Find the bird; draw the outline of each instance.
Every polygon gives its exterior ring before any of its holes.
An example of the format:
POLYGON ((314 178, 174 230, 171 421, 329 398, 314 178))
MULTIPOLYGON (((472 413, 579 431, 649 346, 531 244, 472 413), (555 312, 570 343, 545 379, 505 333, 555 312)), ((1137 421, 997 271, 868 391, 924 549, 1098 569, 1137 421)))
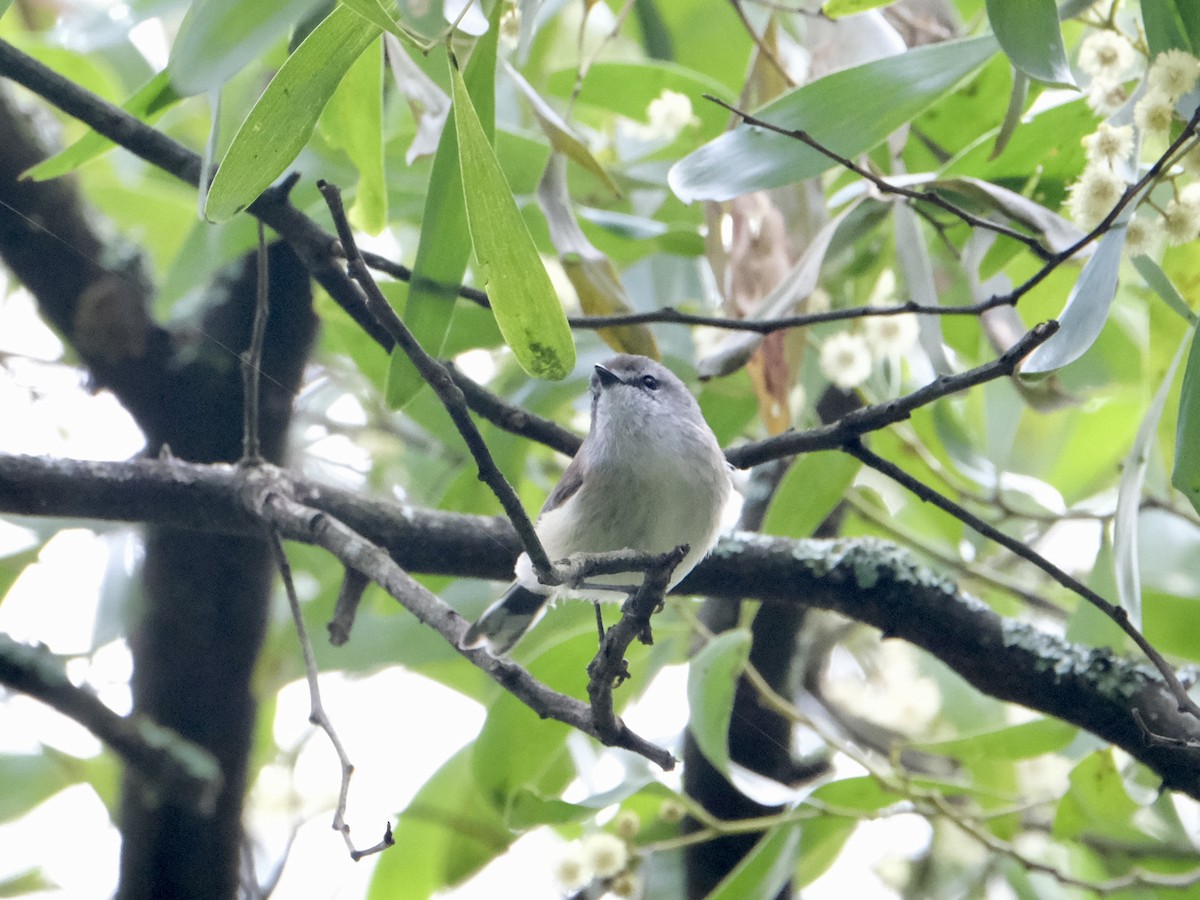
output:
MULTIPOLYGON (((552 562, 580 552, 594 553, 628 549, 657 555, 687 544, 688 551, 674 571, 669 586, 677 584, 708 554, 722 532, 736 520, 742 501, 733 484, 730 467, 713 432, 687 386, 666 366, 645 356, 621 354, 595 366, 590 380, 591 420, 589 432, 541 510, 534 529, 552 562)), ((516 581, 470 627, 460 642, 462 649, 484 648, 494 656, 506 655, 565 590, 540 584, 527 553, 520 554, 515 569, 516 581)), ((595 577, 590 583, 625 585, 641 580, 639 574, 626 572, 595 577)), ((620 600, 620 591, 572 591, 595 599, 620 600)))

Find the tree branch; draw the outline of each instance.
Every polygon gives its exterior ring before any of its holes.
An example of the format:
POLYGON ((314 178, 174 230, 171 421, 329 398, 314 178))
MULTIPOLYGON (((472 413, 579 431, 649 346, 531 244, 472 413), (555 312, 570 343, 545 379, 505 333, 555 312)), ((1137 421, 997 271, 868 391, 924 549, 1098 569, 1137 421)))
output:
MULTIPOLYGON (((755 597, 767 603, 801 604, 835 611, 927 650, 984 693, 1063 719, 1123 748, 1158 774, 1166 787, 1200 798, 1200 721, 1179 711, 1177 698, 1154 672, 1104 649, 1083 647, 1024 623, 1003 618, 945 578, 915 564, 907 553, 879 540, 801 541, 742 533, 727 537, 676 589, 676 593, 736 598, 755 597), (1146 732, 1179 741, 1148 745, 1146 732)), ((454 646, 466 628, 464 620, 411 579, 397 564, 418 572, 508 580, 520 546, 506 519, 425 511, 369 500, 289 476, 295 498, 288 510, 268 516, 288 538, 335 546, 343 563, 384 580, 382 586, 454 646)), ((264 522, 241 503, 244 476, 232 467, 141 460, 117 464, 0 456, 0 512, 157 523, 235 533, 260 533, 264 522)), ((596 736, 588 705, 549 690, 518 665, 477 651, 462 654, 537 711, 596 736)))
POLYGON ((143 787, 160 802, 166 800, 206 816, 213 813, 222 782, 221 769, 213 755, 200 746, 140 715, 123 717, 113 712, 92 693, 71 683, 61 663, 44 649, 20 643, 0 632, 0 684, 33 697, 84 726, 141 775, 143 787))
POLYGON ((766 461, 817 450, 838 449, 862 435, 908 418, 914 410, 942 398, 980 384, 1013 374, 1021 361, 1034 349, 1057 331, 1058 323, 1052 320, 1034 327, 998 358, 975 368, 955 375, 940 377, 924 387, 901 398, 850 412, 828 425, 802 432, 790 432, 760 441, 731 448, 726 451, 727 460, 737 468, 748 468, 766 461))

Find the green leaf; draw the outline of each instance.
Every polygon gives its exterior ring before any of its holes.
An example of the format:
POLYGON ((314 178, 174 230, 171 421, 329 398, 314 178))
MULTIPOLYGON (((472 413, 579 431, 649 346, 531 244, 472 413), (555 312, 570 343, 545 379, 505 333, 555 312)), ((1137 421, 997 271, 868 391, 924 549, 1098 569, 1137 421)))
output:
POLYGON ((0 782, 6 786, 0 793, 0 822, 7 822, 23 815, 62 789, 81 780, 83 776, 82 767, 71 764, 79 762, 61 754, 44 752, 30 755, 0 755, 0 782))
POLYGON ((1113 525, 1114 568, 1119 604, 1129 615, 1130 620, 1136 628, 1142 628, 1142 607, 1138 536, 1138 527, 1143 490, 1148 466, 1157 442, 1159 423, 1179 364, 1188 348, 1188 340, 1186 336, 1179 346, 1145 414, 1122 470, 1113 525))
POLYGON ((971 736, 940 741, 913 744, 915 749, 941 756, 954 756, 966 763, 972 763, 984 760, 1014 760, 1027 759, 1061 750, 1073 741, 1079 730, 1071 724, 1050 718, 1044 718, 971 736))
POLYGON ((1171 479, 1172 485, 1186 496, 1195 508, 1200 512, 1200 341, 1196 340, 1194 332, 1183 379, 1179 403, 1174 464, 1171 479))
POLYGON ((1200 15, 1194 0, 1142 0, 1141 6, 1143 25, 1151 58, 1169 49, 1181 49, 1193 54, 1200 49, 1200 15))
POLYGON ((789 469, 772 499, 761 529, 766 533, 789 537, 804 538, 811 537, 815 530, 844 497, 861 465, 856 459, 838 451, 821 451, 802 455, 789 469))
MULTIPOLYGON (((958 84, 996 52, 997 44, 990 36, 926 46, 834 73, 784 95, 755 112, 757 117, 788 130, 801 129, 838 154, 851 157, 871 149, 958 84)), ((669 183, 682 200, 726 200, 743 193, 785 185, 816 176, 835 164, 828 157, 794 139, 742 124, 685 157, 669 171, 669 183)))
POLYGON ((821 12, 831 19, 836 19, 865 12, 883 6, 892 4, 895 0, 829 0, 821 7, 821 12))
POLYGON ((1070 788, 1059 803, 1052 828, 1053 836, 1060 839, 1076 838, 1084 834, 1129 842, 1135 846, 1147 841, 1147 835, 1133 824, 1133 819, 1141 807, 1128 795, 1113 759, 1111 748, 1092 753, 1075 766, 1069 777, 1070 788))
POLYGON ((801 827, 801 840, 793 884, 797 888, 810 884, 824 873, 836 860, 846 842, 856 829, 858 822, 855 818, 834 816, 821 816, 805 822, 801 827))
POLYGON ((422 37, 406 28, 389 10, 380 0, 341 0, 341 3, 383 31, 389 32, 398 38, 424 51, 425 47, 422 37))
POLYGON ((1068 64, 1058 19, 1058 11, 1054 0, 987 0, 986 5, 989 19, 1001 47, 1017 69, 1033 79, 1057 86, 1074 87, 1075 83, 1068 64))
MULTIPOLYGON (((49 880, 45 874, 39 869, 33 868, 0 881, 0 898, 18 897, 45 892, 58 892, 59 885, 49 880)), ((0 2, 0 16, 8 3, 0 2)))
MULTIPOLYGON (((22 174, 22 176, 38 181, 50 180, 73 171, 92 159, 98 157, 114 145, 112 141, 95 132, 91 131, 67 147, 22 174)), ((124 110, 148 123, 152 123, 165 111, 182 98, 172 87, 167 71, 163 71, 154 76, 133 94, 122 106, 124 110)))
POLYGON ((719 771, 726 775, 729 771, 728 729, 737 683, 748 661, 752 637, 747 629, 737 629, 720 634, 693 657, 689 665, 687 691, 690 713, 688 726, 705 758, 719 771))
MULTIPOLYGON (((457 129, 453 117, 447 117, 435 154, 421 222, 421 231, 404 313, 405 323, 422 347, 435 356, 441 356, 454 315, 456 287, 462 281, 470 255, 470 233, 468 228, 459 161, 457 129)), ((486 138, 490 142, 494 134, 495 77, 498 23, 494 23, 477 45, 465 68, 464 80, 486 138)), ((385 399, 392 408, 403 407, 425 383, 405 353, 398 348, 391 355, 385 399)), ((503 5, 497 4, 494 16, 503 5)))
POLYGON ((364 50, 379 37, 380 30, 352 11, 339 5, 311 32, 275 75, 235 135, 211 185, 205 207, 207 219, 219 222, 230 218, 254 201, 294 160, 311 136, 321 113, 346 72, 364 50))
POLYGON ((372 900, 425 900, 439 891, 464 879, 507 849, 513 838, 497 812, 479 791, 471 774, 471 745, 452 756, 421 789, 400 816, 393 831, 400 852, 380 854, 367 896, 372 900))
POLYGON ((574 367, 575 347, 565 314, 470 99, 462 74, 452 66, 454 117, 458 140, 459 160, 469 228, 481 281, 487 288, 498 325, 519 364, 530 376, 561 380, 574 367))
POLYGON ((1198 321, 1196 315, 1181 295, 1171 280, 1157 263, 1148 256, 1139 254, 1132 261, 1135 268, 1149 287, 1173 310, 1192 326, 1198 321))
POLYGON ((367 47, 352 65, 336 89, 321 118, 322 132, 331 145, 343 149, 358 170, 359 180, 353 206, 348 213, 355 226, 371 234, 378 234, 387 224, 387 192, 384 166, 382 123, 383 51, 382 42, 376 41, 367 47))
POLYGON ((1071 292, 1059 317, 1059 330, 1027 358, 1020 370, 1022 375, 1045 373, 1065 366, 1081 357, 1095 342, 1108 318, 1108 312, 1117 289, 1119 268, 1125 241, 1126 228, 1122 225, 1113 228, 1102 237, 1092 257, 1088 260, 1071 292))
POLYGON ((802 824, 798 823, 789 823, 769 831, 714 890, 707 896, 706 900, 743 900, 747 898, 768 898, 776 896, 792 877, 801 849, 802 824))
POLYGON ((283 35, 291 24, 300 20, 316 6, 319 0, 289 0, 285 2, 246 2, 242 0, 198 0, 188 10, 172 48, 166 71, 175 90, 183 97, 201 93, 220 85, 262 53, 266 47, 283 35))

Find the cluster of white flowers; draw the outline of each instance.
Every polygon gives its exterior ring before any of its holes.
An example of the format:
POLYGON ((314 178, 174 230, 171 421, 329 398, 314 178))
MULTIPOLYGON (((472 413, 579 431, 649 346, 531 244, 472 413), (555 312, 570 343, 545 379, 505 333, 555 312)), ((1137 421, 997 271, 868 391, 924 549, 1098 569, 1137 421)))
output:
POLYGON ((603 832, 595 833, 567 844, 555 867, 555 878, 565 892, 579 891, 596 880, 603 881, 606 891, 621 898, 636 898, 642 894, 641 878, 631 865, 634 860, 630 853, 627 841, 632 839, 639 827, 636 814, 624 811, 617 816, 614 825, 620 836, 603 832))
POLYGON ((646 114, 647 120, 646 124, 634 123, 629 128, 630 133, 642 140, 668 142, 673 140, 686 128, 699 123, 699 119, 694 114, 691 100, 687 95, 665 88, 659 95, 648 104, 646 114))
MULTIPOLYGON (((1067 208, 1072 219, 1083 228, 1094 228, 1108 215, 1129 187, 1124 174, 1135 170, 1133 155, 1136 144, 1134 126, 1103 122, 1095 133, 1084 138, 1088 165, 1069 189, 1067 208)), ((1167 136, 1175 119, 1180 98, 1194 90, 1200 77, 1200 61, 1186 51, 1171 49, 1156 55, 1144 75, 1145 89, 1133 109, 1134 124, 1143 137, 1167 136)), ((1114 114, 1131 96, 1122 80, 1140 75, 1138 63, 1141 57, 1129 40, 1113 30, 1092 32, 1081 44, 1078 60, 1080 68, 1092 78, 1087 102, 1102 115, 1114 114)), ((1131 255, 1150 252, 1164 240, 1175 246, 1200 237, 1200 186, 1193 184, 1181 187, 1177 182, 1175 198, 1162 207, 1143 202, 1144 212, 1129 220, 1126 237, 1126 251, 1131 255)), ((1195 148, 1179 161, 1184 174, 1200 175, 1200 148, 1195 148)))
POLYGON ((830 382, 843 390, 851 390, 863 384, 871 374, 876 361, 896 358, 913 346, 918 338, 918 325, 914 315, 906 314, 864 317, 860 331, 842 331, 829 336, 821 344, 819 362, 820 370, 830 382))

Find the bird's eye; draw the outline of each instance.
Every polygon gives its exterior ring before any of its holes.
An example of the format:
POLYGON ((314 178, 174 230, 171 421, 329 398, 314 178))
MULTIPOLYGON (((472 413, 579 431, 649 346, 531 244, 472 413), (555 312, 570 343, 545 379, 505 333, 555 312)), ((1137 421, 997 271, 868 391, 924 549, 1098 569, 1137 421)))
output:
POLYGON ((658 379, 651 375, 647 374, 641 378, 642 383, 648 390, 655 391, 659 388, 659 383, 658 379))

